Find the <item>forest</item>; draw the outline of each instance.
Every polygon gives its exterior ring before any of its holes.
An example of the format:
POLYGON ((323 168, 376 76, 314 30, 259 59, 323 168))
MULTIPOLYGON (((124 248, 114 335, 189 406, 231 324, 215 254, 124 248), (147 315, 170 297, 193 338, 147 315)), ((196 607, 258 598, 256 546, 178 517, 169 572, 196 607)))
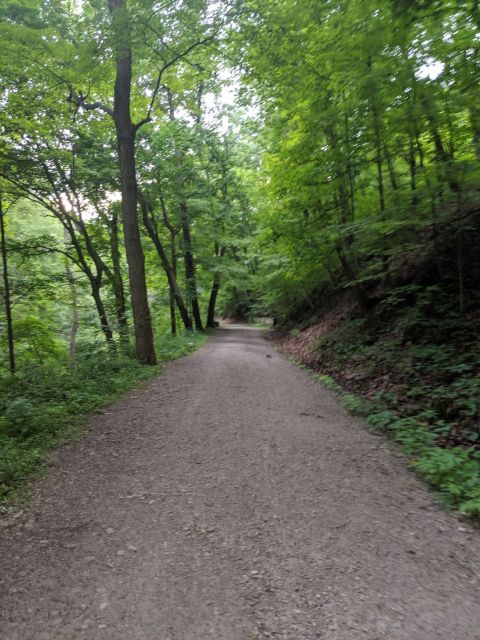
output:
POLYGON ((271 317, 278 329, 272 337, 278 347, 342 394, 349 409, 366 417, 373 429, 387 433, 402 445, 415 467, 449 504, 468 514, 480 515, 480 382, 479 378, 480 260, 480 3, 476 0, 65 0, 0 0, 0 216, 2 275, 0 286, 0 497, 6 497, 45 460, 45 453, 78 423, 79 417, 101 408, 135 383, 158 374, 158 364, 196 349, 220 318, 250 321, 271 317))

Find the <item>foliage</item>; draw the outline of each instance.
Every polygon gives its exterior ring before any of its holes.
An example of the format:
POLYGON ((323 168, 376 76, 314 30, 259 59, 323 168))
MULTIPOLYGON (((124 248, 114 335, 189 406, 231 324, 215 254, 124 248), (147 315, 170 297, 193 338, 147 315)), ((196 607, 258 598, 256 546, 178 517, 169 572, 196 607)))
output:
POLYGON ((480 516, 480 453, 458 448, 446 450, 435 448, 423 454, 415 464, 417 470, 429 481, 447 495, 460 511, 473 515, 480 516))
POLYGON ((478 9, 468 3, 433 3, 436 10, 430 10, 425 3, 411 3, 410 11, 399 11, 399 3, 387 0, 318 2, 314 0, 273 0, 260 3, 251 0, 241 20, 242 29, 232 35, 232 49, 245 70, 246 95, 257 97, 263 126, 260 136, 265 147, 258 179, 256 250, 262 254, 256 285, 269 313, 284 321, 299 309, 314 308, 319 290, 350 289, 364 311, 370 306, 371 288, 380 281, 389 287, 407 254, 439 257, 443 250, 437 239, 446 229, 457 242, 457 271, 460 305, 467 301, 462 292, 464 273, 464 240, 468 235, 467 212, 478 211, 480 121, 478 103, 478 9))

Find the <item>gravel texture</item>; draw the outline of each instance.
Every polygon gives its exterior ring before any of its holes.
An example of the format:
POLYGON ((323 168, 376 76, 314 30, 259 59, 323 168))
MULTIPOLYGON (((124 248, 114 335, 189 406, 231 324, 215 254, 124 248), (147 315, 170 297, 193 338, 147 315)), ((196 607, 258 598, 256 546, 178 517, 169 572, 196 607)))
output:
POLYGON ((394 448, 344 412, 335 396, 275 351, 264 341, 260 330, 233 325, 216 331, 205 347, 188 357, 170 364, 160 376, 92 418, 85 438, 60 448, 46 477, 35 483, 32 507, 0 536, 0 638, 7 640, 252 640, 260 638, 291 640, 480 640, 480 538, 478 530, 437 506, 425 487, 410 473, 394 448))

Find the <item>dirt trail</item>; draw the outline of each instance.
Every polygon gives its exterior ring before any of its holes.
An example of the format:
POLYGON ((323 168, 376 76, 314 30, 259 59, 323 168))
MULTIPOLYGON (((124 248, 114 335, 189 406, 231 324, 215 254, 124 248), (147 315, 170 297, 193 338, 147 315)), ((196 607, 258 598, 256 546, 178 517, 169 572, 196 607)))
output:
POLYGON ((0 540, 0 638, 7 640, 143 640, 253 640, 259 638, 307 640, 476 640, 480 639, 480 538, 478 531, 438 508, 422 484, 410 474, 391 447, 344 412, 333 395, 270 348, 257 329, 232 327, 218 330, 205 347, 189 357, 170 364, 159 378, 122 399, 96 418, 84 440, 61 448, 47 477, 35 484, 33 506, 24 521, 4 531, 0 540))

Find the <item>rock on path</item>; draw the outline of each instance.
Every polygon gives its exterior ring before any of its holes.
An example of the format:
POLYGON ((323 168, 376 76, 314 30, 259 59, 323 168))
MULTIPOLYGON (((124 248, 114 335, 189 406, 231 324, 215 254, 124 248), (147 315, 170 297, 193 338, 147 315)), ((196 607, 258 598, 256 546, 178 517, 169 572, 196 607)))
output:
POLYGON ((159 378, 126 396, 91 421, 91 428, 82 441, 60 448, 48 476, 35 484, 33 505, 21 522, 5 529, 0 540, 0 639, 5 640, 251 640, 265 638, 289 640, 480 640, 480 537, 477 531, 437 506, 423 485, 409 472, 392 447, 345 413, 333 395, 270 348, 258 330, 242 327, 219 329, 201 351, 169 365, 159 378))

